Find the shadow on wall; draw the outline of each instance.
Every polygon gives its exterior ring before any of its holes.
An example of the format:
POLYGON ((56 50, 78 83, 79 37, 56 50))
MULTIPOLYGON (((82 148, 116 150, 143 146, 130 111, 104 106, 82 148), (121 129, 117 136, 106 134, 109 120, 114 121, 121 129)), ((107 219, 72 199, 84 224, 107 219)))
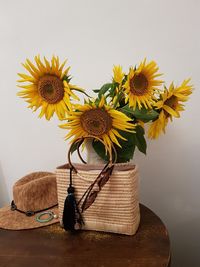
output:
POLYGON ((3 169, 2 171, 1 162, 0 165, 0 208, 6 204, 8 204, 9 200, 8 192, 7 187, 5 182, 5 178, 3 174, 3 169))

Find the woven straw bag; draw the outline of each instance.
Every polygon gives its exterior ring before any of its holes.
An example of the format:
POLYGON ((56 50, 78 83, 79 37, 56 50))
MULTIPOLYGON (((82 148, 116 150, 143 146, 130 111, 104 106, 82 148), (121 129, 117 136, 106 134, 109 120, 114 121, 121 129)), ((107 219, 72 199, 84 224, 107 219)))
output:
MULTIPOLYGON (((92 205, 82 213, 84 223, 82 227, 83 230, 92 230, 110 232, 129 235, 134 235, 138 228, 140 220, 140 216, 138 192, 138 169, 136 165, 128 163, 122 164, 115 164, 113 171, 109 179, 98 194, 98 195, 92 205)), ((73 185, 75 189, 75 196, 77 200, 80 200, 88 188, 93 182, 102 170, 105 165, 79 164, 73 164, 78 171, 79 172, 73 174, 73 185)), ((61 226, 63 225, 63 210, 70 178, 70 164, 66 164, 56 168, 59 215, 61 226)))

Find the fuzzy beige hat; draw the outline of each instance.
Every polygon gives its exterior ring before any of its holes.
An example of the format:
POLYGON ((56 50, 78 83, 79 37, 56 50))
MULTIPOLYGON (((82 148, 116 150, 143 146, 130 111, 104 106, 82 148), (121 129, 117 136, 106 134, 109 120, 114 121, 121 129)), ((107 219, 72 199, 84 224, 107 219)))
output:
MULTIPOLYGON (((12 230, 16 230, 29 229, 41 227, 52 224, 58 222, 58 210, 57 203, 58 205, 57 194, 56 175, 52 173, 48 172, 34 172, 20 179, 14 184, 13 189, 13 200, 10 206, 7 206, 0 209, 0 228, 12 230), (37 222, 36 217, 45 211, 50 211, 57 216, 48 222, 37 222)), ((48 213, 46 216, 49 217, 48 213)), ((44 217, 45 220, 45 214, 44 217)))

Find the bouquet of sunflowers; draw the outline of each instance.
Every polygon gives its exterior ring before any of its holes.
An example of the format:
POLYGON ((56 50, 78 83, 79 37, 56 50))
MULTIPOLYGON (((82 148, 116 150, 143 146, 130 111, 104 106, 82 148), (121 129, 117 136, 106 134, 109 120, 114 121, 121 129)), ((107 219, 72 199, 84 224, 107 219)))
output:
MULTIPOLYGON (((20 78, 18 86, 23 89, 17 93, 29 103, 29 107, 35 111, 40 108, 39 118, 44 116, 48 121, 55 113, 61 121, 65 121, 60 127, 69 131, 66 136, 66 140, 72 138, 72 142, 77 138, 91 136, 93 140, 92 145, 95 151, 100 157, 106 161, 108 160, 108 152, 112 152, 113 145, 117 153, 117 162, 129 162, 133 157, 136 146, 141 152, 146 154, 146 150, 147 146, 145 136, 146 131, 149 138, 156 139, 162 132, 165 133, 166 127, 169 121, 180 116, 180 112, 184 110, 184 105, 192 91, 193 87, 190 83, 190 79, 184 80, 181 85, 176 86, 172 82, 168 88, 160 78, 161 74, 158 71, 158 66, 154 61, 146 62, 146 59, 137 66, 131 67, 127 73, 123 71, 121 66, 114 66, 112 80, 108 83, 104 84, 101 88, 93 90, 97 97, 92 97, 87 94, 84 89, 71 83, 71 77, 69 74, 70 67, 65 68, 66 60, 61 64, 58 57, 53 56, 50 62, 45 57, 42 61, 39 56, 35 56, 35 65, 28 58, 24 64, 22 64, 29 74, 18 74, 20 78), (85 95, 84 105, 75 102, 80 100, 76 93, 81 93, 85 95)), ((74 146, 73 151, 78 147, 74 146)))

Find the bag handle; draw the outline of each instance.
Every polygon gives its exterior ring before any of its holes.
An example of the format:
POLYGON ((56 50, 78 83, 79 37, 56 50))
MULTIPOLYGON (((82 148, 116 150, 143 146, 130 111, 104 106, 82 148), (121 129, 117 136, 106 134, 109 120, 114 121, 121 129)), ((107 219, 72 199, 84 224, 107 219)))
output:
POLYGON ((84 140, 88 138, 94 138, 98 140, 105 145, 103 141, 97 137, 89 136, 82 138, 76 139, 71 145, 68 154, 68 160, 70 168, 70 181, 69 186, 67 190, 68 194, 66 198, 64 203, 63 218, 63 223, 65 230, 69 230, 74 231, 76 227, 80 228, 83 223, 82 212, 88 208, 92 205, 96 198, 98 193, 101 189, 107 182, 109 178, 112 173, 115 163, 117 159, 117 153, 115 149, 113 143, 111 150, 107 152, 109 152, 109 162, 105 164, 104 168, 101 171, 93 183, 90 185, 81 198, 77 204, 75 197, 75 189, 72 182, 72 172, 75 171, 77 175, 78 173, 77 169, 74 166, 71 161, 71 151, 74 144, 78 143, 78 154, 81 160, 86 163, 82 158, 79 149, 84 140), (98 184, 99 190, 94 192, 92 191, 96 183, 98 184), (83 201, 81 208, 81 213, 79 210, 79 204, 83 201), (113 161, 112 150, 114 151, 115 157, 113 161))
MULTIPOLYGON (((77 148, 78 155, 81 160, 84 164, 87 164, 82 157, 80 151, 80 147, 83 143, 85 139, 89 139, 93 138, 98 140, 99 141, 105 146, 104 142, 99 138, 97 137, 92 136, 89 136, 85 137, 79 138, 73 141, 69 149, 68 154, 68 161, 70 168, 71 169, 75 171, 75 173, 79 173, 78 172, 76 168, 73 164, 71 160, 71 152, 73 147, 77 142, 78 147, 77 148)), ((109 152, 108 150, 109 158, 109 159, 108 163, 106 163, 104 168, 109 165, 114 165, 116 163, 117 159, 117 153, 115 148, 113 144, 111 144, 112 148, 109 152), (114 158, 113 160, 112 149, 114 153, 114 158)))

